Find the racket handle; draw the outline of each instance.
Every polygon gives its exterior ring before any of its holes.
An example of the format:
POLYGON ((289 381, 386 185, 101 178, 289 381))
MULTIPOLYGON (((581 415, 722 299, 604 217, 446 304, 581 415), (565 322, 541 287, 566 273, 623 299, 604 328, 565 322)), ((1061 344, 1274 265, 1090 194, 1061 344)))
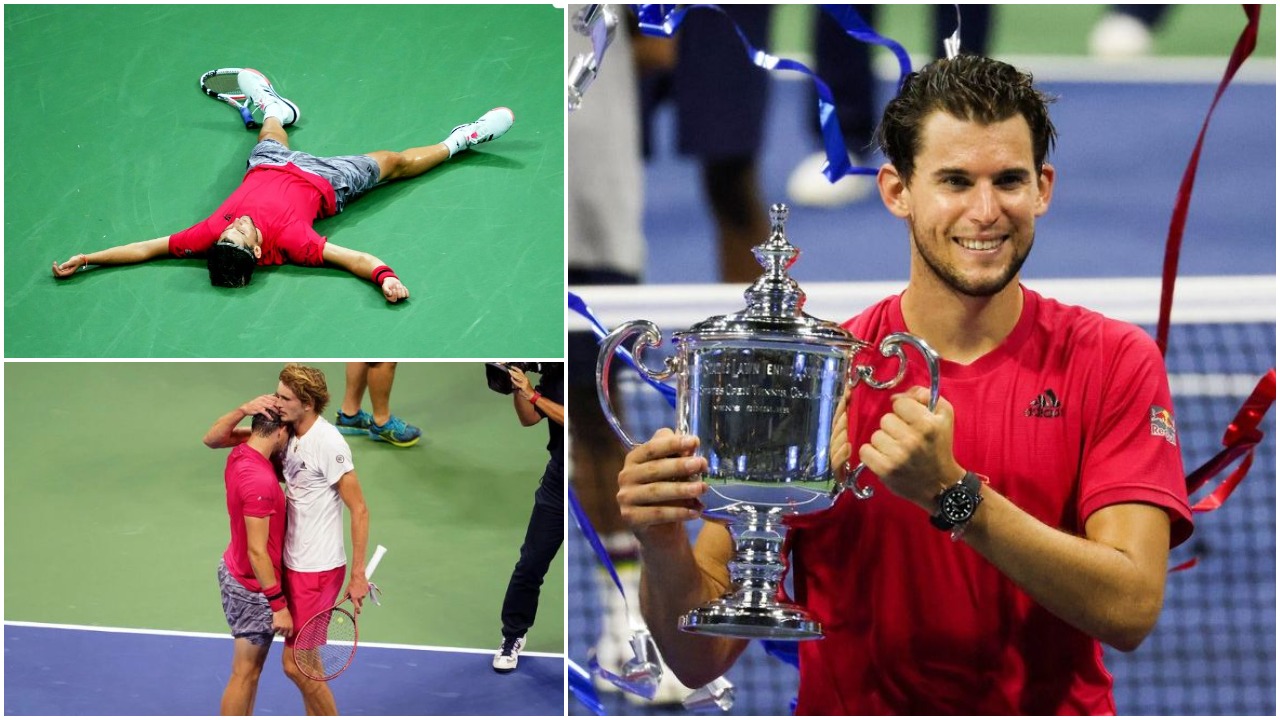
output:
POLYGON ((247 107, 238 107, 238 109, 247 129, 253 129, 257 127, 257 123, 254 119, 250 111, 247 107))
POLYGON ((376 569, 387 549, 383 545, 378 545, 372 558, 366 568, 366 579, 371 580, 376 569))

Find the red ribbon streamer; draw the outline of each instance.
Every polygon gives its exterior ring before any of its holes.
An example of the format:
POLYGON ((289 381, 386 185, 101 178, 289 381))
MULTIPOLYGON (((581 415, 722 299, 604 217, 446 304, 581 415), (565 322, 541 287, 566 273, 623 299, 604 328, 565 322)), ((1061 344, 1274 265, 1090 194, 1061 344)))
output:
POLYGON ((1254 449, 1264 436, 1257 427, 1274 402, 1276 393, 1276 373, 1274 368, 1262 378, 1225 432, 1222 443, 1224 447, 1216 456, 1187 477, 1187 490, 1189 494, 1198 490, 1243 455, 1244 459, 1238 467, 1209 494, 1196 503, 1191 510, 1196 513, 1209 512, 1218 508, 1234 490, 1250 469, 1253 459, 1254 449))
MULTIPOLYGON (((1178 191, 1167 238, 1156 340, 1162 356, 1167 352, 1171 310, 1180 252, 1189 206, 1204 140, 1211 117, 1220 99, 1239 68, 1256 47, 1261 5, 1243 5, 1248 22, 1237 42, 1203 123, 1178 191)), ((1263 436, 1256 426, 1275 401, 1275 371, 1274 367, 1258 384, 1225 433, 1223 440, 1224 450, 1186 477, 1188 494, 1195 492, 1242 456, 1244 460, 1223 482, 1191 508, 1193 513, 1211 512, 1221 506, 1247 474, 1252 465, 1254 449, 1263 436)), ((1193 568, 1199 561, 1193 557, 1170 570, 1176 572, 1193 568)))
POLYGON ((1243 5, 1248 22, 1237 42, 1203 124, 1180 186, 1171 220, 1167 238, 1160 309, 1157 331, 1157 342, 1162 354, 1166 353, 1172 302, 1180 251, 1190 201, 1201 152, 1210 119, 1222 95, 1237 71, 1256 46, 1260 14, 1260 5, 1243 5))

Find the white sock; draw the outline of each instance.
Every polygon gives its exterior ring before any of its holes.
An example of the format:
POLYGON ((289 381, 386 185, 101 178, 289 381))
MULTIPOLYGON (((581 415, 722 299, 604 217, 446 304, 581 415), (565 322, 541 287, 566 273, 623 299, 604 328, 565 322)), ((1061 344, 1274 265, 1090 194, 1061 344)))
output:
POLYGON ((274 117, 283 125, 287 120, 292 111, 285 103, 278 101, 273 101, 266 104, 263 110, 264 119, 274 117))
POLYGON ((471 146, 467 141, 469 134, 469 126, 464 126, 459 128, 449 135, 442 143, 448 148, 450 158, 459 152, 466 149, 471 146))

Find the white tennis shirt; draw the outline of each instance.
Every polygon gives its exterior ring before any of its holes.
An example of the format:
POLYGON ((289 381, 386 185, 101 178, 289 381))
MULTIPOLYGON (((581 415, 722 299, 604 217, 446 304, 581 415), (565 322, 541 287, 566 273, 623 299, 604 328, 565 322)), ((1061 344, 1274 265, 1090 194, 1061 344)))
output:
POLYGON ((288 505, 288 525, 285 538, 284 559, 286 568, 303 572, 320 572, 346 565, 343 523, 343 502, 335 486, 343 475, 354 470, 350 449, 345 439, 334 426, 321 416, 303 436, 290 438, 284 464, 288 505))

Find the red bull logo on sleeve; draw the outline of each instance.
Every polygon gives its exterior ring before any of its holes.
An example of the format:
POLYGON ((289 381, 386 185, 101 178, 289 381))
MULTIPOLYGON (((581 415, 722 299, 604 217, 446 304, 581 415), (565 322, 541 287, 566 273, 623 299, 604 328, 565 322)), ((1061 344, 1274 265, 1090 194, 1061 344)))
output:
POLYGON ((1165 438, 1170 444, 1176 446, 1177 442, 1176 432, 1174 419, 1171 411, 1158 406, 1151 406, 1150 413, 1150 419, 1151 435, 1165 438))

